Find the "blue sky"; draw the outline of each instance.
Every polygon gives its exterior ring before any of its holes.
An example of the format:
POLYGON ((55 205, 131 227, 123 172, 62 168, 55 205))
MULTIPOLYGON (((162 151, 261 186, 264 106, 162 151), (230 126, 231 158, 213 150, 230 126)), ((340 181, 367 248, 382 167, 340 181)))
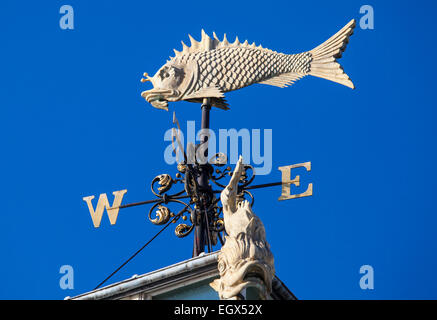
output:
MULTIPOLYGON (((311 161, 312 173, 300 172, 304 183, 314 183, 314 197, 278 202, 280 187, 254 191, 256 199, 254 210, 264 223, 275 258, 277 274, 299 299, 437 299, 436 197, 436 120, 434 82, 436 67, 433 19, 436 6, 434 2, 388 1, 370 2, 356 1, 270 1, 268 6, 263 2, 210 1, 165 2, 143 1, 3 1, 0 5, 0 82, 2 158, 0 245, 2 254, 0 269, 0 299, 59 299, 91 290, 160 229, 146 220, 147 206, 121 210, 115 227, 104 217, 100 228, 94 228, 83 197, 127 189, 124 203, 151 199, 149 184, 155 175, 166 172, 174 174, 177 170, 163 161, 164 133, 171 125, 172 113, 154 109, 140 97, 140 92, 151 86, 139 82, 142 72, 155 73, 190 34, 199 39, 201 30, 261 43, 265 47, 285 53, 295 53, 313 49, 337 31, 352 18, 360 19, 360 6, 372 4, 375 14, 374 30, 356 29, 341 63, 356 85, 355 90, 318 78, 308 77, 286 89, 256 85, 228 94, 231 111, 212 110, 211 128, 273 129, 273 169, 270 175, 257 178, 258 183, 279 181, 279 166, 311 161), (375 290, 362 290, 359 285, 361 265, 372 265, 375 273, 375 290), (62 290, 59 286, 59 267, 70 264, 74 269, 74 290, 62 290), (74 30, 61 30, 59 9, 64 3, 74 7, 74 30)), ((148 272, 191 257, 192 236, 178 240, 170 227, 116 276, 110 282, 148 272)), ((169 105, 182 123, 191 120, 201 121, 199 105, 180 102, 169 105)))

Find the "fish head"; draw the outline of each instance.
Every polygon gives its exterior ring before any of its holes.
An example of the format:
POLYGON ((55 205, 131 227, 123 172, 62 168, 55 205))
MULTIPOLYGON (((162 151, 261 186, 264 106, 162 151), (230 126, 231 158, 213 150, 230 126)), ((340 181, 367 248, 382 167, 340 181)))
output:
POLYGON ((182 97, 192 80, 194 72, 190 64, 183 64, 176 61, 169 61, 159 69, 153 77, 149 77, 146 73, 144 74, 147 78, 142 82, 149 81, 153 84, 153 89, 141 92, 141 96, 154 107, 159 109, 168 110, 168 102, 180 101, 182 97))

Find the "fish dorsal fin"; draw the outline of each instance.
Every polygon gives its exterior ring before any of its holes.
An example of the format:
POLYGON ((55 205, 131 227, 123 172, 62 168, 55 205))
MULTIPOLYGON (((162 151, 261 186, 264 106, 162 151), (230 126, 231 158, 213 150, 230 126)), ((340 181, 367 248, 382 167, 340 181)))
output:
POLYGON ((196 53, 208 51, 220 48, 233 47, 240 47, 257 48, 267 50, 261 46, 256 46, 255 43, 249 44, 247 40, 241 44, 237 36, 233 43, 228 42, 225 33, 222 41, 219 40, 214 31, 213 34, 213 38, 210 38, 202 28, 201 35, 201 41, 197 41, 190 35, 188 35, 191 43, 188 47, 182 40, 182 50, 178 51, 174 49, 175 55, 175 59, 183 55, 196 53))

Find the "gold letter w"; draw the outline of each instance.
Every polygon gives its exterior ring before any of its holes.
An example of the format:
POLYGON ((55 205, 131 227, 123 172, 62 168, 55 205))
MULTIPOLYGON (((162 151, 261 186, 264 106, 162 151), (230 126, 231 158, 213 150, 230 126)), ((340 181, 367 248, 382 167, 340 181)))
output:
POLYGON ((84 197, 83 200, 87 203, 91 216, 93 223, 95 228, 99 228, 103 214, 104 209, 106 208, 111 225, 114 225, 116 222, 119 210, 119 207, 122 201, 123 197, 127 190, 122 190, 113 192, 114 197, 115 196, 112 207, 110 207, 107 196, 106 194, 100 194, 99 198, 97 203, 96 210, 94 210, 92 204, 92 200, 96 197, 92 196, 84 197))

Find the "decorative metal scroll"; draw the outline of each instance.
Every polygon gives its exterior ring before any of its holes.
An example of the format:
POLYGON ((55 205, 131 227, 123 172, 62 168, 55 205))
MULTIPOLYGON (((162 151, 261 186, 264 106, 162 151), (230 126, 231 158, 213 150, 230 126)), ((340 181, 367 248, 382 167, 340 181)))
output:
MULTIPOLYGON (((159 200, 149 209, 148 216, 149 221, 156 225, 162 225, 168 223, 175 215, 174 211, 170 209, 169 204, 187 206, 186 212, 175 219, 174 224, 180 219, 184 220, 175 227, 175 235, 180 238, 185 237, 192 232, 199 218, 199 208, 203 208, 208 214, 208 226, 212 243, 216 244, 217 234, 224 231, 223 211, 219 195, 226 186, 233 171, 230 166, 226 166, 228 161, 227 156, 222 153, 216 153, 207 164, 189 164, 182 162, 177 165, 177 172, 174 178, 168 174, 161 174, 155 177, 151 183, 151 191, 159 200), (200 170, 206 170, 209 174, 209 179, 220 189, 216 190, 212 189, 200 192, 197 180, 200 174, 200 170)), ((245 190, 253 181, 255 177, 254 168, 250 165, 245 165, 244 170, 239 183, 239 197, 241 200, 245 199, 254 204, 254 197, 249 191, 245 190)))

